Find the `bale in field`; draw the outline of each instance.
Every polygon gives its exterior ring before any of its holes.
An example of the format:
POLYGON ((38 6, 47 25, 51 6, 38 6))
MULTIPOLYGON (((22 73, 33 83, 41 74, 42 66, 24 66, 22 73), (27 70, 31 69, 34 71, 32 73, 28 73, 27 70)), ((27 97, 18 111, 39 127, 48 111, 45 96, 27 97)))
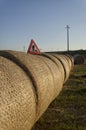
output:
POLYGON ((74 63, 75 65, 78 64, 76 65, 84 64, 85 60, 84 56, 79 54, 75 54, 77 55, 74 55, 74 63))

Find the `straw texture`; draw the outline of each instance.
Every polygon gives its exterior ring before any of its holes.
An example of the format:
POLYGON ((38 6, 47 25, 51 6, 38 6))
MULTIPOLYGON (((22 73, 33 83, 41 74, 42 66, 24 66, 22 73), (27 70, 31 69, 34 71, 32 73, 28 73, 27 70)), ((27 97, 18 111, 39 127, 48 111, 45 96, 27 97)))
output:
POLYGON ((68 77, 69 76, 72 64, 71 60, 67 57, 62 55, 56 55, 58 54, 53 55, 44 53, 41 55, 35 55, 27 54, 22 52, 10 51, 0 51, 0 101, 0 126, 1 130, 30 130, 34 124, 40 117, 45 111, 49 105, 55 98, 60 92, 62 89, 63 84, 64 84, 68 77))
POLYGON ((64 83, 66 82, 69 76, 71 68, 72 68, 72 63, 70 59, 66 56, 54 54, 52 55, 57 58, 61 63, 64 69, 65 74, 65 78, 64 83))
POLYGON ((0 130, 27 130, 31 129, 32 126, 35 120, 36 116, 36 104, 35 100, 34 91, 32 86, 32 82, 30 80, 21 68, 14 63, 7 59, 2 57, 0 57, 0 130))

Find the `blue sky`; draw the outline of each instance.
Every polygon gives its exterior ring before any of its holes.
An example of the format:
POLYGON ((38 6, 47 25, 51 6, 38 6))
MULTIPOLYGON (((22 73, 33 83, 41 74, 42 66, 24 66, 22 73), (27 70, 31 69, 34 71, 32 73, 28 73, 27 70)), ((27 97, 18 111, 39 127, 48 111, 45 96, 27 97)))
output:
POLYGON ((25 48, 26 52, 31 39, 34 39, 37 44, 42 51, 55 51, 66 50, 66 27, 67 23, 70 27, 69 33, 70 35, 70 50, 85 49, 86 49, 86 0, 0 0, 0 50, 5 49, 23 51, 25 45, 25 48))

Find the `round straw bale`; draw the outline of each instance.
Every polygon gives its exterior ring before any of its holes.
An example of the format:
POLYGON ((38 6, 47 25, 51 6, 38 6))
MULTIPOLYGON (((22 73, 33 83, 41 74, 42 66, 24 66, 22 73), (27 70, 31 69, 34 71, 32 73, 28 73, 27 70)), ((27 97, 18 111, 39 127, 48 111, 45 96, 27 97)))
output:
POLYGON ((28 78, 26 74, 21 68, 11 61, 7 59, 0 56, 0 129, 3 130, 30 130, 32 127, 36 119, 36 103, 35 98, 32 81, 28 78))
POLYGON ((65 54, 67 55, 64 55, 68 57, 69 60, 70 58, 71 64, 71 70, 74 66, 74 59, 72 55, 65 54))
POLYGON ((64 71, 63 67, 61 63, 57 58, 50 54, 46 53, 42 53, 41 55, 50 59, 50 61, 51 59, 53 63, 54 62, 56 64, 57 68, 60 72, 62 77, 61 78, 64 80, 62 82, 64 82, 65 75, 64 77, 64 71))
POLYGON ((66 61, 66 63, 67 61, 71 71, 73 64, 73 58, 72 57, 68 55, 63 55, 65 56, 61 55, 59 56, 63 57, 66 61))
POLYGON ((70 69, 71 69, 69 64, 66 58, 64 58, 66 57, 61 55, 55 54, 52 55, 54 56, 60 61, 63 66, 65 74, 65 78, 64 83, 66 82, 68 78, 70 73, 70 69))
POLYGON ((75 54, 77 55, 74 55, 74 63, 75 65, 78 64, 76 65, 84 64, 85 60, 84 56, 79 54, 75 54))

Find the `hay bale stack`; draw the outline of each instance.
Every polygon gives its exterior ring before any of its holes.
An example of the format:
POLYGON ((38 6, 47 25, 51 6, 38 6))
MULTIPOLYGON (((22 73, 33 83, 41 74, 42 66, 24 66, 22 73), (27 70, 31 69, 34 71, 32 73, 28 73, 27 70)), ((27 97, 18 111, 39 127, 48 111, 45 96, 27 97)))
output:
POLYGON ((65 56, 55 54, 54 56, 49 54, 35 55, 27 54, 22 52, 10 51, 0 51, 0 126, 1 130, 30 130, 34 124, 40 117, 42 115, 49 105, 55 98, 60 92, 64 83, 67 79, 69 75, 70 71, 72 67, 72 61, 66 55, 66 59, 65 56))

